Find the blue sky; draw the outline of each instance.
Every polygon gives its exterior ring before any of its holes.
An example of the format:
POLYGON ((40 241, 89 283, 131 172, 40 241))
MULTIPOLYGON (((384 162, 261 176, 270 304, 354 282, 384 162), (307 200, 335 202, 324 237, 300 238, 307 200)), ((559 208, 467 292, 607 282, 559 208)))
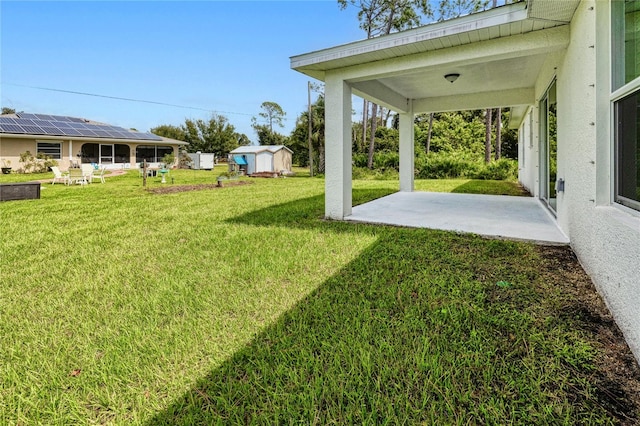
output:
POLYGON ((239 133, 245 133, 255 143, 256 137, 251 127, 251 117, 260 113, 260 104, 265 101, 278 102, 286 112, 286 126, 279 131, 287 136, 294 127, 296 117, 306 109, 308 77, 291 70, 289 57, 365 38, 364 32, 359 28, 355 9, 340 10, 336 1, 123 1, 105 2, 83 1, 2 1, 0 5, 0 105, 20 111, 81 117, 145 131, 160 124, 182 124, 186 118, 208 118, 213 110, 227 117, 239 133), (33 87, 88 93, 191 107, 185 108, 82 95, 39 89, 33 87))

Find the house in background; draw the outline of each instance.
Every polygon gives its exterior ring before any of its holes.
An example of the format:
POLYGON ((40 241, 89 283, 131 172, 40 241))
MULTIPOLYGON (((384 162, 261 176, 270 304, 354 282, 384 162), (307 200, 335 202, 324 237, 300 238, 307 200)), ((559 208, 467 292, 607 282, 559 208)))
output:
POLYGON ((503 107, 512 107, 511 125, 519 130, 519 179, 546 208, 569 239, 571 246, 607 304, 636 358, 640 357, 640 113, 640 2, 598 0, 529 0, 389 35, 291 57, 291 68, 325 82, 326 134, 326 171, 325 216, 340 220, 352 215, 351 106, 353 93, 400 114, 400 191, 410 193, 414 191, 414 114, 421 113, 503 107))
POLYGON ((247 175, 263 172, 291 172, 293 151, 283 145, 249 145, 245 146, 241 146, 233 150, 229 154, 229 165, 230 171, 241 171, 247 175))
POLYGON ((173 154, 178 157, 179 148, 188 143, 147 133, 140 132, 96 122, 81 118, 40 114, 21 113, 0 115, 0 159, 11 162, 12 168, 18 169, 20 154, 28 151, 33 154, 42 153, 50 156, 58 162, 61 170, 84 163, 92 163, 108 169, 134 168, 145 159, 152 166, 159 166, 165 154, 173 154))

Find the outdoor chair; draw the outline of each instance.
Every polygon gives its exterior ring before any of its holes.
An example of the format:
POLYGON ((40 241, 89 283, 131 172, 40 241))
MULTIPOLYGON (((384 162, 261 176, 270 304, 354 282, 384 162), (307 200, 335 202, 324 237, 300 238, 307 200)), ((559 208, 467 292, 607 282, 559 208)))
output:
POLYGON ((89 164, 82 164, 81 167, 82 173, 85 183, 91 183, 93 179, 93 175, 95 171, 95 169, 93 165, 89 164))
POLYGON ((91 177, 92 181, 95 180, 99 180, 102 182, 100 183, 105 183, 104 175, 105 175, 106 168, 104 167, 102 167, 99 174, 92 174, 91 177))
POLYGON ((51 170, 54 174, 54 178, 52 180, 52 186, 57 181, 66 184, 68 183, 69 177, 68 172, 63 174, 57 166, 53 166, 52 165, 51 170))

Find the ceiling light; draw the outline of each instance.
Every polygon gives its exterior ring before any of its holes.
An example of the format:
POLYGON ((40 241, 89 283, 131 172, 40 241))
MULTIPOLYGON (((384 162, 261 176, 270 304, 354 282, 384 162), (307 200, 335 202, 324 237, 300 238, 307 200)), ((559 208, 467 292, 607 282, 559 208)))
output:
POLYGON ((451 73, 445 75, 444 78, 451 83, 455 82, 458 78, 461 75, 457 73, 451 73))

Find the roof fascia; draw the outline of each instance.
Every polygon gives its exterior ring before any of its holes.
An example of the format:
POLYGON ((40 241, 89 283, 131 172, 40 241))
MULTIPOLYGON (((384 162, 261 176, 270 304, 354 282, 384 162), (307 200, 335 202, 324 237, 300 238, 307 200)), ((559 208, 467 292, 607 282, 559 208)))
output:
POLYGON ((110 143, 130 143, 152 145, 164 144, 181 145, 188 145, 188 142, 178 141, 164 141, 143 140, 121 139, 109 139, 85 137, 69 137, 49 135, 19 134, 7 133, 0 133, 0 139, 4 138, 27 139, 35 139, 43 141, 54 141, 63 142, 67 141, 80 142, 98 142, 107 144, 110 143))
POLYGON ((446 21, 429 24, 416 28, 375 38, 367 39, 308 53, 290 57, 291 68, 306 73, 303 67, 326 63, 326 67, 321 68, 325 71, 332 68, 328 63, 333 60, 356 56, 388 49, 395 49, 415 43, 427 41, 471 31, 508 24, 527 19, 526 2, 520 2, 504 6, 446 21))

